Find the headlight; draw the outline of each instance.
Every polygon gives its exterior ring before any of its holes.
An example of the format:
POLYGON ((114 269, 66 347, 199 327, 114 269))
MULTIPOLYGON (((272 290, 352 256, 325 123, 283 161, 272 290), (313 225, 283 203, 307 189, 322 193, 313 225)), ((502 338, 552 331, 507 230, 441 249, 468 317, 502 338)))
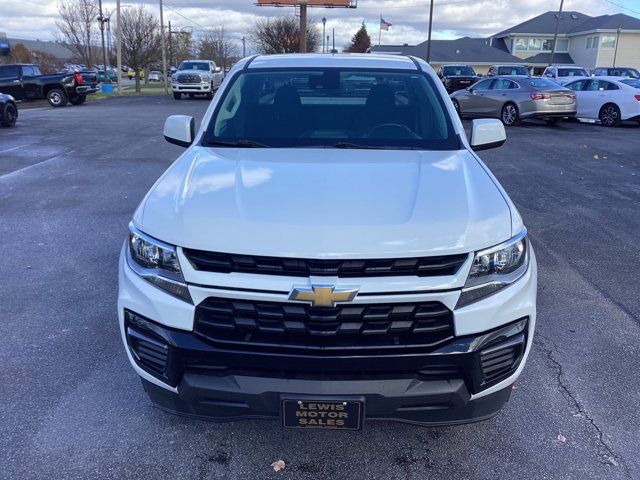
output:
POLYGON ((523 232, 508 241, 491 248, 476 252, 472 266, 456 308, 464 306, 494 293, 518 280, 527 270, 529 259, 526 236, 526 229, 523 232))
POLYGON ((141 232, 130 223, 130 229, 127 254, 128 264, 137 274, 157 287, 185 301, 192 302, 187 286, 184 281, 177 256, 176 247, 152 238, 141 232))
POLYGON ((176 82, 177 80, 177 76, 178 75, 175 74, 171 75, 171 80, 172 82, 176 82))
POLYGON ((211 78, 208 76, 205 75, 201 77, 202 82, 207 83, 211 81, 211 78))

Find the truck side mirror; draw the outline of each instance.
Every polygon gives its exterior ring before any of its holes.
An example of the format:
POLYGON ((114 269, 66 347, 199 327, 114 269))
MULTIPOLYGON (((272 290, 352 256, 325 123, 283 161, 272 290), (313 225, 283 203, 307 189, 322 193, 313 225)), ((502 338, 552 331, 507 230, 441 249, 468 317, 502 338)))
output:
POLYGON ((190 146, 195 138, 195 122, 194 117, 182 115, 173 115, 166 118, 164 129, 164 137, 167 142, 184 147, 190 146))
POLYGON ((506 140, 506 134, 504 126, 500 120, 494 119, 477 119, 472 122, 471 142, 470 143, 473 150, 477 151, 495 148, 502 146, 506 140))
POLYGON ((216 66, 214 70, 215 73, 219 73, 221 71, 221 67, 217 66, 216 66))

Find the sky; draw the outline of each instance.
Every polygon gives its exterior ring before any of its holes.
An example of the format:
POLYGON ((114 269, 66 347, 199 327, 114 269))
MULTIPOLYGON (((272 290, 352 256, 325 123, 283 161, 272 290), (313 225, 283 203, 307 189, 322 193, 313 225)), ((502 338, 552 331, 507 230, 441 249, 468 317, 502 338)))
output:
MULTIPOLYGON (((393 26, 387 31, 382 32, 382 44, 416 44, 426 39, 428 20, 428 0, 358 0, 358 7, 354 9, 339 9, 309 8, 310 21, 317 22, 322 31, 321 19, 326 16, 327 35, 335 28, 337 49, 344 47, 363 21, 367 26, 373 43, 377 45, 380 15, 393 26)), ((446 39, 464 36, 488 36, 549 10, 556 10, 560 0, 435 0, 433 31, 434 38, 446 39)), ((239 38, 247 34, 257 18, 293 14, 293 8, 257 7, 254 0, 167 0, 164 4, 164 18, 171 21, 173 29, 188 28, 199 30, 224 26, 230 34, 239 38)), ((0 32, 6 33, 8 37, 48 40, 55 39, 56 33, 57 4, 55 0, 0 0, 0 32)), ((592 16, 607 14, 624 13, 640 18, 640 0, 564 0, 564 10, 577 10, 592 16)), ((121 0, 122 5, 144 4, 157 15, 159 3, 155 0, 121 0)), ((115 8, 115 2, 104 0, 103 5, 107 11, 115 8)))

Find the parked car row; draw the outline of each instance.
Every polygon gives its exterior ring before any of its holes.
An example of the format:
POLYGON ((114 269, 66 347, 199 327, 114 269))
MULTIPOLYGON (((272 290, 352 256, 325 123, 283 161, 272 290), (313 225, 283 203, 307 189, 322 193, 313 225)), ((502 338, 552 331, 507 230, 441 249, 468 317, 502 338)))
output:
POLYGON ((500 118, 505 125, 510 126, 530 118, 539 118, 552 125, 562 118, 574 118, 597 121, 608 127, 618 126, 625 120, 640 120, 640 80, 626 75, 633 75, 632 71, 621 69, 615 72, 625 76, 590 76, 588 71, 580 67, 554 66, 547 68, 542 77, 531 76, 513 66, 504 65, 491 67, 487 78, 474 78, 472 68, 463 64, 440 67, 438 74, 451 97, 454 105, 460 116, 500 118), (467 87, 463 86, 468 83, 472 83, 467 87))

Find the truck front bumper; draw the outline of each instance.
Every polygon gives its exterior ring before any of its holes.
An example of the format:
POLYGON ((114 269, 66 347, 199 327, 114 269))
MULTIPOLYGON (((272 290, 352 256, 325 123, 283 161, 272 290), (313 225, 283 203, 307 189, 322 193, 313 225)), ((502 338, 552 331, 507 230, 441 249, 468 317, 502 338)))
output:
POLYGON ((213 90, 211 83, 189 84, 172 83, 172 91, 175 93, 185 93, 204 94, 212 92, 213 90))

